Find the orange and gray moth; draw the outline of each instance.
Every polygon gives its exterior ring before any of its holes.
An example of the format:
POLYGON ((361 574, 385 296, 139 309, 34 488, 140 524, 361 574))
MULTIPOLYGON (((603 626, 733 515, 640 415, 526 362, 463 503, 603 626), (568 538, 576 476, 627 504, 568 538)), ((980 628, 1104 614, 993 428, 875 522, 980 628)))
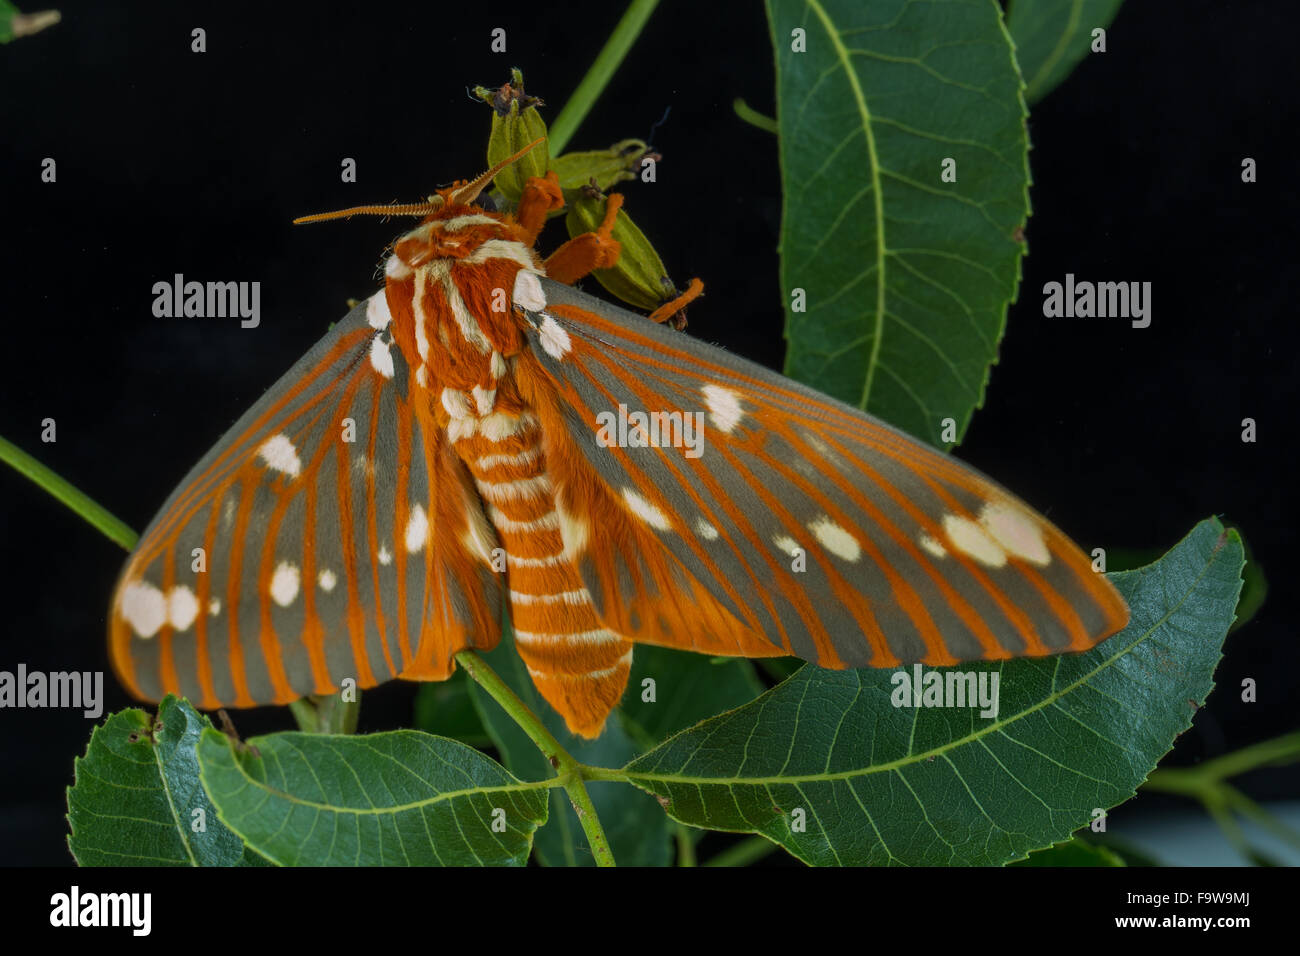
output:
POLYGON ((508 608, 516 647, 539 691, 577 735, 596 737, 625 689, 637 642, 731 657, 796 656, 828 668, 954 663, 1085 650, 1124 627, 1129 613, 1119 594, 1072 542, 1041 516, 976 471, 847 405, 688 335, 577 290, 571 285, 619 255, 608 227, 570 240, 544 261, 533 248, 548 211, 564 203, 553 175, 529 180, 515 215, 487 211, 476 202, 484 178, 440 191, 421 223, 394 243, 381 289, 338 322, 194 467, 148 527, 118 580, 110 615, 111 656, 122 683, 141 699, 181 693, 203 708, 285 704, 304 695, 334 693, 349 677, 362 689, 393 679, 444 680, 460 650, 494 648, 508 608))

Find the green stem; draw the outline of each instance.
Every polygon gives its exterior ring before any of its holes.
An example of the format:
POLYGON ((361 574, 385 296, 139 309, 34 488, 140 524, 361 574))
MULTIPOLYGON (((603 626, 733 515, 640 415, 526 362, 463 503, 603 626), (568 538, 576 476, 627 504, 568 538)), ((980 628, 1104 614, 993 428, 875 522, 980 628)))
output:
POLYGON ((694 844, 689 828, 679 822, 675 822, 675 834, 678 854, 677 859, 677 867, 695 867, 697 863, 694 844))
POLYGON ((1199 799, 1221 781, 1261 767, 1281 765, 1300 760, 1300 730, 1255 744, 1220 756, 1191 768, 1163 768, 1152 772, 1144 785, 1144 789, 1178 794, 1199 799))
POLYGON ((733 109, 739 118, 761 130, 774 134, 779 134, 779 128, 776 120, 749 107, 743 98, 737 97, 733 102, 733 109))
POLYGON ((302 732, 328 734, 355 734, 359 717, 360 694, 355 701, 344 702, 338 693, 329 695, 313 695, 290 702, 289 708, 302 732))
POLYGON ((585 76, 556 119, 548 128, 548 147, 553 156, 561 153, 619 66, 657 5, 658 0, 631 0, 627 9, 585 76))
POLYGON ((456 655, 456 661, 476 683, 486 691, 526 733, 552 765, 573 806, 586 835, 588 843, 598 866, 614 866, 615 862, 609 843, 585 785, 585 779, 598 779, 592 772, 598 768, 588 768, 569 754, 538 718, 500 677, 474 651, 462 651, 456 655))
POLYGON ((297 724, 300 731, 304 733, 320 733, 319 715, 315 707, 309 698, 304 697, 293 701, 288 705, 289 709, 297 724))
POLYGON ((129 552, 133 549, 138 537, 127 525, 104 508, 40 462, 0 436, 0 459, 9 465, 60 501, 109 538, 129 552))
POLYGON ((739 842, 708 859, 703 865, 707 867, 742 867, 761 859, 777 849, 777 845, 762 837, 753 836, 739 842))

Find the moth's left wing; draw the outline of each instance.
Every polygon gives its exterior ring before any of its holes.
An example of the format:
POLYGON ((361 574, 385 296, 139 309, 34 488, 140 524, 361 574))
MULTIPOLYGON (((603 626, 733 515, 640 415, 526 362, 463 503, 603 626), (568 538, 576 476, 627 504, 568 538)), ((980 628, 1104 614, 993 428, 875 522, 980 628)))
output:
POLYGON ((487 562, 495 537, 467 471, 428 412, 392 331, 383 291, 344 317, 244 414, 187 476, 143 533, 120 577, 110 612, 110 655, 121 681, 138 697, 156 700, 166 693, 184 694, 202 708, 283 704, 305 695, 331 693, 351 678, 361 689, 398 677, 436 681, 450 676, 453 654, 466 647, 489 649, 497 643, 505 590, 487 562))
POLYGON ((936 665, 1087 649, 1125 626, 1129 611, 1117 592, 1068 538, 1037 513, 982 475, 866 414, 746 360, 550 280, 542 279, 545 308, 526 314, 530 347, 515 376, 543 421, 548 467, 565 513, 564 536, 605 625, 633 640, 718 654, 757 656, 792 654, 828 667, 889 666, 917 660, 936 665), (638 424, 652 441, 638 448, 638 424))

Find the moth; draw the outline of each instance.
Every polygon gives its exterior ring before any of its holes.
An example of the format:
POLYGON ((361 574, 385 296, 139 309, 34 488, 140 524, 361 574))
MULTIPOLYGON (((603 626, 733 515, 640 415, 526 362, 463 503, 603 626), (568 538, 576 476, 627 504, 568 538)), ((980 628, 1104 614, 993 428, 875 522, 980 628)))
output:
POLYGON ((539 691, 576 735, 596 737, 625 689, 637 642, 731 657, 797 656, 827 668, 889 667, 1056 654, 1090 648, 1128 623, 1126 603, 1076 546, 1040 515, 976 471, 858 410, 663 323, 699 286, 647 319, 575 289, 574 282, 618 260, 612 232, 617 195, 599 229, 569 240, 543 260, 534 247, 548 212, 564 205, 555 173, 529 179, 515 213, 494 212, 478 201, 484 187, 525 150, 472 181, 455 183, 418 206, 347 210, 420 215, 419 224, 396 240, 384 267, 384 287, 347 314, 223 436, 167 500, 123 568, 110 610, 111 659, 124 686, 144 700, 181 693, 205 709, 288 703, 304 695, 334 693, 348 677, 363 689, 396 678, 425 681, 449 678, 460 650, 494 648, 508 610, 516 647, 539 691))

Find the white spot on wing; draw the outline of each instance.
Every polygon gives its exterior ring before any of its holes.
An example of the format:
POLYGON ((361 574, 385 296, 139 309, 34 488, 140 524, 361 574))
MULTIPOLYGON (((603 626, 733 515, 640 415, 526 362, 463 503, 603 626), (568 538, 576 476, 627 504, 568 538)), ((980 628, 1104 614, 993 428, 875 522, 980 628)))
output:
POLYGON ((823 515, 808 524, 809 529, 825 549, 834 555, 848 562, 857 562, 861 556, 861 546, 858 540, 847 530, 827 516, 823 515))
POLYGON ((121 614, 130 625, 139 638, 152 638, 166 621, 168 614, 167 600, 161 590, 147 582, 139 581, 126 584, 122 591, 119 608, 121 614))
POLYGON ((270 594, 275 603, 283 607, 287 607, 297 598, 300 587, 300 573, 297 566, 287 561, 283 561, 278 564, 273 573, 270 586, 270 594))
POLYGON ((589 522, 580 514, 571 514, 563 506, 558 493, 555 497, 555 509, 559 517, 560 531, 565 555, 572 560, 586 549, 590 528, 589 522))
POLYGON ((301 464, 295 447, 288 437, 282 434, 276 434, 264 442, 260 447, 258 453, 268 468, 279 471, 292 477, 296 477, 300 474, 301 464))
POLYGON ((390 565, 394 557, 386 545, 381 545, 378 551, 377 556, 380 564, 384 566, 390 565))
POLYGON ((512 296, 513 302, 530 312, 540 312, 545 309, 547 302, 539 280, 536 274, 526 269, 521 269, 516 274, 512 296))
POLYGON ((366 312, 368 324, 374 328, 381 331, 387 328, 392 318, 387 301, 385 291, 381 290, 370 297, 367 301, 367 308, 366 312))
POLYGON ((743 418, 743 412, 738 395, 733 391, 718 385, 706 384, 700 388, 709 409, 710 416, 715 426, 725 433, 731 433, 743 418))
POLYGON ((571 342, 568 334, 556 321, 552 316, 546 314, 540 329, 540 340, 544 350, 552 357, 556 359, 562 359, 571 349, 571 342))
POLYGON ((778 549, 795 558, 801 549, 799 543, 789 536, 783 535, 778 535, 773 537, 773 542, 778 549))
POLYGON ((199 606, 196 596, 188 586, 180 585, 172 588, 168 595, 168 621, 176 631, 182 632, 188 629, 193 623, 199 612, 199 606))
POLYGON ((921 532, 918 538, 919 544, 928 552, 936 558, 942 558, 946 557, 948 552, 940 542, 925 532, 921 532))
POLYGON ((695 531, 700 537, 711 541, 719 538, 719 530, 702 517, 698 517, 695 523, 695 531))
POLYGON ((322 569, 318 575, 318 583, 321 589, 327 593, 332 592, 337 583, 337 578, 334 572, 329 569, 322 569))
POLYGON ((1008 502, 989 502, 982 510, 979 517, 980 525, 998 545, 1012 556, 1036 565, 1045 566, 1051 562, 1051 555, 1044 538, 1041 526, 1024 510, 1008 502))
POLYGON ((991 567, 1001 567, 1006 564, 1007 554, 997 542, 985 532, 981 525, 967 518, 948 513, 943 520, 944 533, 952 547, 985 565, 991 567))
POLYGON ((210 616, 215 617, 219 615, 222 607, 220 599, 212 599, 209 605, 209 612, 210 616))
POLYGON ((623 487, 622 492, 625 502, 634 515, 647 524, 659 530, 670 531, 672 526, 667 516, 657 507, 631 488, 623 487))
POLYGON ((379 335, 372 337, 369 355, 370 362, 375 371, 385 378, 391 379, 394 375, 394 364, 389 345, 379 335))
POLYGON ((429 528, 427 516, 422 506, 417 503, 413 507, 410 513, 405 531, 405 545, 408 553, 416 553, 423 548, 428 538, 429 528))
POLYGON ((507 367, 505 360, 499 352, 494 350, 491 356, 491 373, 494 378, 498 379, 506 375, 507 367))

